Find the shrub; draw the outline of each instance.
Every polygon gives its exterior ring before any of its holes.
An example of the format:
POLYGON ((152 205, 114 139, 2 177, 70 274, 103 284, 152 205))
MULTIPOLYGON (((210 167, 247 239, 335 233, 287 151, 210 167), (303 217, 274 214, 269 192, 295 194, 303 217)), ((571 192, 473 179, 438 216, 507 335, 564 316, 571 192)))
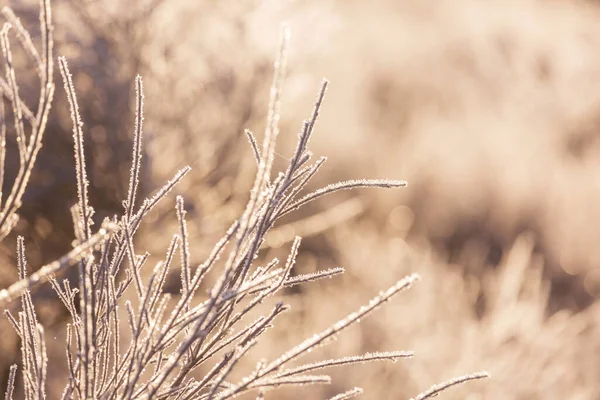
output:
MULTIPOLYGON (((288 306, 279 300, 265 310, 262 305, 284 288, 332 277, 343 272, 340 267, 309 274, 291 275, 302 239, 295 237, 286 261, 281 266, 277 258, 261 266, 256 262, 267 233, 281 217, 325 195, 348 189, 365 187, 396 188, 406 186, 404 181, 382 180, 351 180, 336 183, 303 195, 302 191, 324 163, 325 157, 312 163, 308 145, 321 109, 328 83, 323 81, 311 117, 304 122, 294 151, 286 168, 274 175, 273 169, 289 33, 283 28, 272 87, 265 134, 261 146, 250 131, 246 132, 256 163, 257 171, 248 202, 242 215, 234 221, 203 264, 191 266, 185 204, 182 196, 177 196, 175 207, 179 228, 168 246, 164 260, 157 263, 151 273, 142 273, 150 253, 137 251, 133 240, 145 217, 191 170, 186 166, 150 198, 138 200, 143 138, 143 84, 140 75, 135 80, 136 112, 131 170, 127 197, 123 202, 123 214, 102 220, 99 230, 94 230, 94 210, 89 201, 83 130, 74 87, 66 58, 57 58, 72 117, 78 203, 71 208, 75 235, 74 249, 63 257, 28 276, 24 237, 17 239, 18 281, 0 292, 0 303, 6 308, 5 314, 21 340, 23 391, 26 399, 46 398, 48 360, 43 329, 36 316, 32 293, 44 283, 50 284, 70 314, 65 351, 69 374, 63 392, 63 398, 228 399, 254 390, 261 399, 267 390, 280 386, 329 383, 330 377, 319 372, 324 368, 374 361, 396 360, 413 354, 406 351, 380 352, 303 364, 291 365, 314 349, 329 342, 343 331, 419 280, 416 274, 406 277, 380 293, 364 306, 271 361, 263 360, 241 378, 234 380, 242 361, 288 306), (164 286, 177 252, 181 263, 181 292, 177 297, 165 292, 164 286), (59 280, 59 275, 71 267, 78 269, 79 283, 75 289, 67 279, 59 280), (206 296, 197 295, 211 273, 218 277, 206 296), (18 297, 22 309, 15 314, 12 301, 18 297), (194 371, 209 366, 208 372, 196 377, 194 371), (256 310, 261 315, 248 322, 256 310)), ((6 237, 15 225, 20 202, 38 154, 54 92, 53 71, 54 64, 50 0, 41 0, 40 20, 43 49, 38 53, 29 35, 9 8, 3 12, 9 21, 0 33, 7 80, 0 80, 0 89, 12 105, 20 165, 19 173, 0 213, 0 238, 6 237), (8 34, 12 24, 21 45, 37 69, 41 82, 38 109, 31 111, 19 95, 8 34), (26 121, 32 130, 26 135, 26 121)), ((460 377, 433 387, 414 398, 421 400, 432 397, 446 388, 465 381, 485 377, 485 372, 460 377)), ((18 370, 16 364, 10 368, 6 397, 12 399, 18 370)), ((4 171, 6 124, 2 117, 0 171, 4 171)), ((357 387, 332 398, 349 399, 362 391, 357 387)))

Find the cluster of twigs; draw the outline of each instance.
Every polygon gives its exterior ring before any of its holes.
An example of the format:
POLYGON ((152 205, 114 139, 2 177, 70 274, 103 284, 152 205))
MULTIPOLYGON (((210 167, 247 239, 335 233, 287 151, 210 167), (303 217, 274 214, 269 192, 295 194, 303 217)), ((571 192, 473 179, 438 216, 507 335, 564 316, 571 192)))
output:
POLYGON ((40 7, 40 26, 42 46, 41 55, 33 44, 30 34, 22 25, 11 9, 7 7, 2 7, 2 13, 6 20, 0 32, 0 42, 2 49, 6 78, 0 77, 0 90, 2 94, 2 101, 0 105, 0 203, 0 240, 4 239, 11 231, 18 220, 17 212, 21 205, 21 201, 29 180, 39 151, 40 151, 55 88, 53 77, 54 65, 51 13, 50 1, 42 1, 40 7), (20 97, 9 39, 9 31, 13 28, 18 40, 31 62, 35 65, 37 74, 40 80, 40 90, 37 108, 37 112, 32 111, 20 97), (4 196, 1 189, 4 185, 4 176, 6 156, 6 123, 4 105, 4 99, 8 100, 12 106, 20 164, 17 176, 8 195, 4 196), (31 134, 26 134, 28 127, 31 134))
MULTIPOLYGON (((276 174, 272 172, 278 131, 281 91, 285 77, 288 31, 284 29, 276 62, 265 135, 261 147, 251 132, 247 132, 257 165, 257 174, 245 210, 214 247, 206 261, 197 267, 191 264, 184 200, 178 195, 175 206, 179 227, 167 249, 164 260, 145 273, 149 253, 137 250, 133 239, 144 218, 191 169, 183 168, 152 197, 139 201, 137 195, 142 153, 143 123, 143 86, 141 76, 135 79, 137 97, 133 152, 128 194, 122 215, 104 220, 97 231, 93 230, 93 209, 88 199, 83 127, 78 110, 77 100, 66 59, 59 57, 59 65, 71 110, 78 195, 78 203, 71 209, 77 241, 72 252, 28 277, 24 239, 19 236, 17 250, 20 281, 0 292, 0 303, 4 306, 20 296, 22 309, 17 315, 7 310, 6 315, 21 339, 23 390, 26 399, 45 399, 47 360, 43 329, 36 317, 31 292, 38 285, 49 281, 73 320, 67 327, 66 356, 69 374, 63 393, 63 399, 228 399, 253 390, 262 398, 267 390, 280 386, 329 383, 330 377, 319 372, 325 368, 350 364, 410 357, 413 353, 404 351, 375 353, 298 365, 302 355, 325 343, 419 280, 418 274, 408 276, 373 298, 368 304, 271 361, 260 361, 252 372, 241 379, 232 379, 241 362, 288 306, 279 301, 254 321, 247 321, 249 314, 285 287, 306 283, 341 273, 340 267, 309 274, 290 276, 302 240, 296 236, 286 261, 281 264, 277 258, 260 267, 255 261, 267 233, 282 216, 320 197, 342 190, 363 187, 397 188, 407 185, 402 181, 380 180, 354 180, 337 183, 304 195, 302 191, 324 163, 325 157, 312 163, 308 147, 328 84, 323 82, 311 116, 302 126, 295 150, 286 169, 276 174), (180 295, 175 296, 162 292, 167 276, 177 254, 180 258, 182 287, 180 295), (79 272, 79 288, 72 288, 68 280, 59 281, 58 272, 75 265, 79 272), (206 296, 198 292, 212 271, 218 278, 206 296), (200 367, 211 369, 199 379, 194 373, 200 367), (131 293, 134 300, 126 300, 126 293, 131 293)), ((54 87, 52 81, 52 44, 49 1, 42 0, 41 22, 43 35, 43 55, 39 56, 28 35, 10 11, 3 12, 16 28, 18 38, 38 67, 43 84, 37 114, 28 111, 20 99, 12 66, 6 25, 1 36, 7 71, 7 81, 0 81, 4 95, 13 105, 22 171, 2 210, 0 225, 2 238, 8 233, 38 150, 54 87), (24 132, 23 115, 29 115, 32 133, 28 140, 24 132)), ((434 387, 415 398, 421 400, 435 395, 446 387, 486 375, 473 374, 434 387)), ((12 366, 5 398, 12 399, 17 367, 12 366)), ((357 388, 333 397, 347 400, 362 391, 357 388)))

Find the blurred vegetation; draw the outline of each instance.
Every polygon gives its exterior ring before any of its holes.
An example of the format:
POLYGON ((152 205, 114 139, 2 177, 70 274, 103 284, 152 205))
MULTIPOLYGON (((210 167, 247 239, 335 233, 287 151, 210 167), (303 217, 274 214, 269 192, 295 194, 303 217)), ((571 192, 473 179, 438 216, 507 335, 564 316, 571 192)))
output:
MULTIPOLYGON (((242 130, 261 131, 279 22, 286 19, 292 28, 291 76, 286 85, 281 143, 292 144, 323 75, 333 82, 313 147, 330 156, 325 180, 376 175, 409 180, 410 188, 398 194, 341 195, 306 209, 297 219, 314 217, 309 225, 294 220, 271 235, 266 253, 274 255, 287 238, 308 233, 298 263, 298 273, 338 265, 348 269, 348 276, 318 285, 308 292, 290 290, 294 314, 284 334, 273 334, 273 348, 255 352, 268 357, 329 322, 332 315, 341 316, 388 283, 410 271, 423 274, 423 285, 324 351, 333 357, 385 347, 415 349, 416 359, 397 364, 340 371, 338 380, 364 384, 367 393, 378 399, 406 397, 431 384, 467 370, 486 367, 494 378, 467 388, 473 399, 596 399, 600 394, 597 378, 600 359, 599 293, 600 187, 600 56, 600 8, 592 1, 459 0, 295 1, 97 1, 55 0, 56 53, 70 58, 87 138, 91 198, 98 220, 122 208, 131 156, 133 77, 139 72, 146 81, 146 151, 142 196, 186 163, 194 168, 180 190, 189 206, 190 239, 199 262, 244 204, 254 165, 242 130), (338 208, 339 215, 319 214, 329 207, 338 208)), ((20 213, 22 220, 1 248, 2 264, 14 266, 16 234, 26 235, 30 265, 43 265, 70 250, 73 234, 68 205, 76 203, 70 122, 65 96, 56 96, 44 144, 20 213)), ((168 204, 141 231, 143 246, 159 258, 176 221, 168 204)), ((37 2, 8 2, 35 33, 37 2)), ((2 288, 16 279, 16 269, 0 276, 2 288)), ((338 391, 334 388, 314 389, 315 399, 338 391)), ((46 313, 47 324, 61 320, 58 311, 46 313)), ((23 80, 24 97, 37 89, 23 80)), ((291 391, 285 399, 301 398, 291 391)))

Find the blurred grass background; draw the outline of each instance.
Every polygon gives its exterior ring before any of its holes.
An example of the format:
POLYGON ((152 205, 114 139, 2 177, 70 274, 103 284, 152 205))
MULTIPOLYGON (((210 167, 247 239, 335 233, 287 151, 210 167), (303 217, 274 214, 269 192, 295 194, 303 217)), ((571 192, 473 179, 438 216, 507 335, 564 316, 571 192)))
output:
MULTIPOLYGON (((366 177, 407 179, 410 187, 400 191, 345 193, 322 201, 290 217, 290 224, 278 227, 269 238, 266 256, 277 254, 295 234, 305 235, 297 273, 339 265, 347 269, 346 276, 288 292, 293 309, 271 334, 272 342, 257 347, 256 358, 271 357, 350 311, 405 274, 418 271, 424 279, 417 287, 321 350, 331 357, 368 351, 414 349, 417 357, 399 363, 351 367, 333 373, 334 386, 271 394, 274 399, 322 398, 356 385, 365 387, 365 399, 405 399, 434 383, 463 373, 487 368, 493 378, 445 393, 446 398, 485 399, 596 399, 600 397, 600 302, 600 205, 600 4, 582 0, 344 0, 184 1, 53 0, 57 54, 68 56, 74 77, 86 133, 91 202, 99 219, 120 210, 129 171, 133 122, 133 77, 143 75, 146 89, 144 177, 141 188, 147 195, 186 163, 194 168, 178 191, 186 197, 194 261, 199 263, 244 205, 255 164, 243 133, 245 127, 259 134, 263 131, 279 24, 287 20, 292 30, 290 74, 285 87, 279 153, 283 161, 290 153, 302 120, 309 115, 322 76, 332 82, 311 148, 330 158, 314 187, 334 180, 366 177)), ((2 288, 15 281, 14 244, 18 234, 26 236, 29 264, 37 267, 69 251, 73 235, 69 207, 76 201, 70 123, 64 91, 58 87, 44 146, 20 212, 22 220, 0 249, 2 288)), ((161 258, 175 229, 173 205, 166 202, 147 220, 137 244, 161 258)), ((49 291, 39 294, 51 357, 62 357, 65 316, 49 291)), ((16 339, 4 320, 0 325, 3 379, 17 355, 16 339)), ((36 33, 37 1, 7 1, 28 28, 36 33)), ((20 72, 21 91, 35 93, 35 80, 20 72)), ((50 399, 60 395, 61 385, 49 389, 50 399)), ((60 367, 50 371, 59 382, 60 367)))

